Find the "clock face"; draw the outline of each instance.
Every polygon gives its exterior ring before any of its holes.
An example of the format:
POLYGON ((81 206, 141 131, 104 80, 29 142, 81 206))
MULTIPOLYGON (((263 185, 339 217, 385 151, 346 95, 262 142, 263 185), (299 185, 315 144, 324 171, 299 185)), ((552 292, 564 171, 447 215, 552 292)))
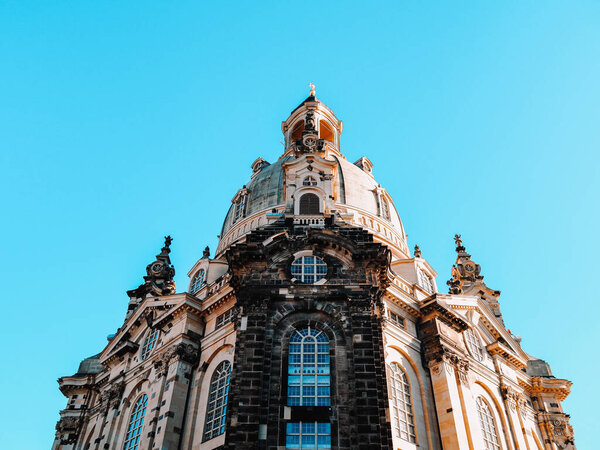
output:
POLYGON ((154 273, 159 273, 162 271, 163 267, 163 266, 161 263, 157 262, 153 264, 152 263, 151 270, 154 273))
POLYGON ((475 269, 475 267, 474 266, 469 264, 465 266, 465 270, 469 272, 473 272, 475 269))
POLYGON ((310 148, 314 147, 316 144, 316 139, 312 136, 308 136, 304 138, 304 145, 310 148))

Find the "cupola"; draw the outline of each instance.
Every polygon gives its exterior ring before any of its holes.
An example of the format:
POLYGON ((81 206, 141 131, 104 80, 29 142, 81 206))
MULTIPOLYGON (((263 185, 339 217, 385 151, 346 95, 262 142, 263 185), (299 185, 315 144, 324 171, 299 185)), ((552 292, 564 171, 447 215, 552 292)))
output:
POLYGON ((314 84, 310 83, 311 88, 309 96, 296 108, 292 112, 286 121, 282 122, 282 129, 285 139, 285 152, 283 156, 293 155, 297 156, 308 153, 326 154, 330 152, 340 156, 339 143, 342 127, 342 123, 327 106, 316 97, 314 84))

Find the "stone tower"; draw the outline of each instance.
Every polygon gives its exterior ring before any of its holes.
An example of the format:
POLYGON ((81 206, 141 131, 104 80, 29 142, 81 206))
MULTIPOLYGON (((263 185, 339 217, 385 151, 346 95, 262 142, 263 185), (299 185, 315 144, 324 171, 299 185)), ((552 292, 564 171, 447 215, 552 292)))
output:
POLYGON ((250 179, 235 195, 225 219, 214 259, 207 248, 189 272, 190 282, 187 292, 177 293, 173 279, 175 271, 169 258, 172 239, 168 236, 159 255, 147 266, 143 284, 127 293, 130 299, 124 323, 100 353, 83 361, 75 375, 58 379, 61 391, 70 399, 60 416, 53 448, 58 449, 317 449, 462 449, 519 450, 575 448, 572 429, 560 403, 569 394, 570 382, 555 378, 546 363, 529 355, 521 348, 521 340, 504 327, 497 292, 484 284, 480 266, 472 261, 459 235, 456 239, 457 260, 451 271, 448 295, 438 292, 436 274, 417 247, 410 253, 403 226, 389 193, 373 179, 373 165, 365 156, 351 164, 340 151, 341 122, 315 95, 314 89, 281 125, 285 140, 285 153, 272 164, 259 157, 252 165, 250 179))

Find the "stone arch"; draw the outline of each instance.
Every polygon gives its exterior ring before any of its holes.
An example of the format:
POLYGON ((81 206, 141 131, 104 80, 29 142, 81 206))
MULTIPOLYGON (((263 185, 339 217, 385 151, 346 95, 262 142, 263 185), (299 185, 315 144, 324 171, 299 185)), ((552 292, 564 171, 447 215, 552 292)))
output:
MULTIPOLYGON (((422 405, 427 438, 428 448, 433 449, 433 435, 432 437, 433 429, 430 420, 430 414, 428 406, 427 406, 425 386, 422 378, 419 372, 418 367, 406 351, 395 345, 389 345, 388 348, 393 349, 402 355, 406 360, 408 362, 413 373, 418 382, 420 399, 422 405)), ((419 431, 417 428, 417 442, 419 439, 419 431)))
POLYGON ((542 445, 537 436, 536 435, 535 430, 531 429, 531 434, 536 445, 538 450, 544 450, 542 445))
POLYGON ((91 441, 95 432, 95 425, 94 425, 88 435, 82 448, 84 450, 88 450, 90 447, 91 441))
MULTIPOLYGON (((219 346, 211 352, 207 358, 203 358, 201 362, 194 378, 195 389, 190 404, 189 415, 195 419, 188 422, 190 423, 183 432, 190 436, 198 435, 203 436, 208 396, 211 378, 218 365, 225 361, 230 361, 233 367, 233 345, 227 343, 219 346)), ((214 438, 211 442, 217 443, 223 441, 227 431, 222 435, 214 438)))

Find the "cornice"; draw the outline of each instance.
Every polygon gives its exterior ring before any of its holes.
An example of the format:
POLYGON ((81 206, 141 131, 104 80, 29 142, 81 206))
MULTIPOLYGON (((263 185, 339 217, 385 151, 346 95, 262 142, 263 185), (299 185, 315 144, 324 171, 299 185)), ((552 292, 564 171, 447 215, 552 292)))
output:
POLYGON ((570 381, 562 379, 543 377, 532 377, 529 384, 525 380, 519 379, 519 384, 532 396, 536 396, 539 394, 548 394, 555 395, 559 401, 564 401, 570 393, 570 389, 572 385, 570 381))
POLYGON ((492 355, 498 355, 506 361, 515 367, 520 370, 526 368, 527 364, 526 359, 525 361, 514 352, 512 350, 509 346, 499 341, 496 341, 486 346, 487 351, 492 355))
POLYGON ((383 299, 385 301, 389 301, 412 316, 420 318, 424 315, 416 308, 410 305, 403 299, 389 292, 389 286, 388 291, 384 294, 383 299))
POLYGON ((442 296, 435 294, 422 302, 420 310, 424 318, 429 315, 434 315, 441 318, 449 325, 459 332, 466 330, 469 326, 467 322, 449 308, 445 303, 442 296))

